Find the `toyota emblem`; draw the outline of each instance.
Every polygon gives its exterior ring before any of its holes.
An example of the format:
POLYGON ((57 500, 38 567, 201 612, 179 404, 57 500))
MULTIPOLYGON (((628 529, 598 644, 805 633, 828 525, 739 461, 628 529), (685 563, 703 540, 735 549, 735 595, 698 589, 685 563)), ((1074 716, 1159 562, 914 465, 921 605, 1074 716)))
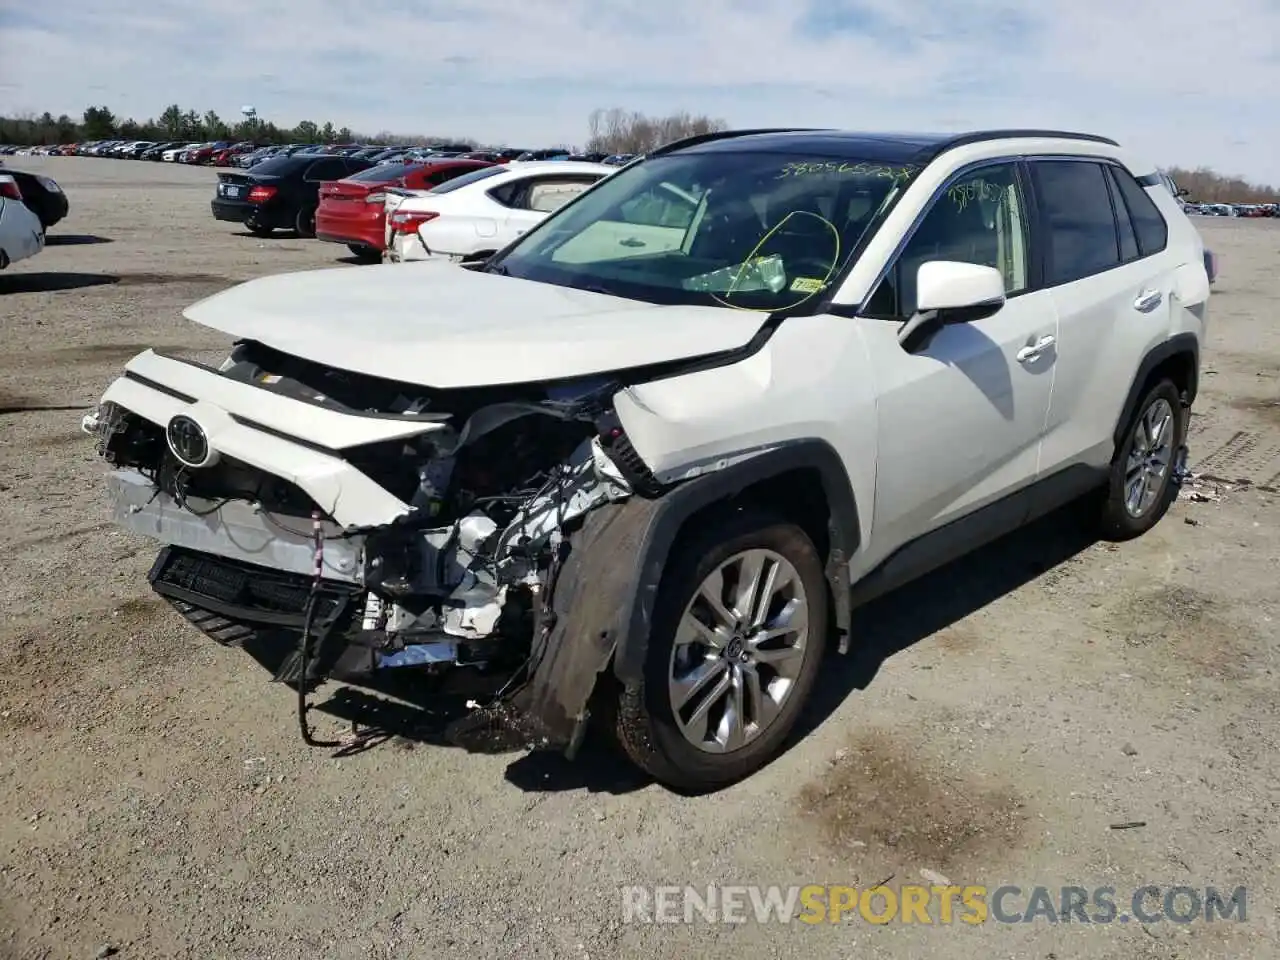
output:
POLYGON ((217 452, 210 447, 207 435, 199 423, 191 417, 179 414, 171 418, 166 429, 166 436, 169 448, 177 459, 186 466, 193 468, 211 467, 217 460, 217 452))

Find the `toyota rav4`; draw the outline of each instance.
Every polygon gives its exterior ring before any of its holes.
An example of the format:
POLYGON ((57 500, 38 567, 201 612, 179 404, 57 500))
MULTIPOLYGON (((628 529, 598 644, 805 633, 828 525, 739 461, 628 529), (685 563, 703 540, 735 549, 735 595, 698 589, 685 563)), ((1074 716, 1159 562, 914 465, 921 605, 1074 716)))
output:
POLYGON ((1210 291, 1200 237, 1153 169, 1102 136, 1028 130, 931 137, 772 129, 709 134, 657 150, 586 191, 497 253, 471 262, 325 270, 259 278, 194 304, 184 315, 236 341, 218 369, 148 350, 130 361, 85 423, 112 469, 107 480, 117 522, 164 545, 149 575, 154 590, 214 641, 276 651, 276 678, 294 686, 307 738, 307 695, 327 679, 374 685, 374 676, 413 671, 487 678, 489 695, 453 732, 514 730, 524 743, 576 753, 589 720, 611 732, 627 755, 661 782, 681 790, 710 790, 748 775, 783 749, 831 646, 849 650, 851 609, 1073 499, 1092 498, 1100 537, 1130 539, 1157 524, 1177 493, 1210 291))

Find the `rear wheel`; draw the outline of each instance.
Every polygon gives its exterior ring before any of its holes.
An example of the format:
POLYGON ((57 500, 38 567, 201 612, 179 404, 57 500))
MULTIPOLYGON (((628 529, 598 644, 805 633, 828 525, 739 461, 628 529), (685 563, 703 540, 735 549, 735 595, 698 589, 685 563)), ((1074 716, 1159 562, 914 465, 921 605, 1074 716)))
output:
POLYGON ((632 760, 665 785, 690 793, 713 790, 745 778, 780 753, 806 702, 824 652, 827 623, 827 587, 818 554, 808 536, 795 525, 755 512, 740 512, 727 522, 695 535, 672 560, 656 601, 642 685, 621 692, 616 721, 618 741, 632 760))
POLYGON ((298 211, 295 221, 295 228, 298 235, 303 238, 312 238, 315 234, 315 221, 316 209, 313 207, 304 207, 298 211))
POLYGON ((1177 495, 1176 473, 1183 467, 1180 462, 1187 428, 1187 415, 1176 386, 1167 378, 1154 385, 1139 403, 1113 459, 1106 497, 1102 510, 1102 534, 1106 539, 1120 541, 1140 536, 1156 524, 1168 510, 1177 495))
POLYGON ((348 244, 348 248, 355 258, 359 260, 363 263, 379 263, 382 259, 382 252, 375 248, 369 246, 358 244, 348 244))

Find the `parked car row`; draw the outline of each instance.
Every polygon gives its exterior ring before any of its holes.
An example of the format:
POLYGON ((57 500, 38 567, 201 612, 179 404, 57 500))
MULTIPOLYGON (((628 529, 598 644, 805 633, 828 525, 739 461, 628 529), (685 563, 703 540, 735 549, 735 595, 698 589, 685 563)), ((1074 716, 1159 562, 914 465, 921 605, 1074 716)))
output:
POLYGON ((499 163, 472 156, 431 155, 391 162, 357 155, 321 154, 300 150, 276 154, 242 172, 220 172, 211 209, 216 220, 243 224, 252 234, 265 237, 280 229, 346 246, 358 260, 373 263, 386 257, 394 262, 442 257, 458 261, 498 251, 576 195, 620 168, 616 165, 575 160, 530 160, 499 163))
POLYGON ((1207 203, 1200 204, 1191 203, 1186 203, 1183 210, 1190 215, 1232 217, 1259 218, 1275 218, 1280 217, 1280 204, 1273 203, 1257 204, 1207 203))
POLYGON ((311 155, 352 157, 377 163, 395 163, 448 158, 482 160, 492 163, 567 160, 623 165, 636 157, 632 154, 572 153, 560 148, 532 150, 506 147, 480 148, 464 143, 442 143, 430 146, 410 145, 373 145, 357 143, 331 144, 298 143, 281 145, 263 145, 248 141, 235 142, 224 140, 206 142, 105 140, 54 146, 22 148, 0 146, 0 154, 89 156, 248 168, 275 157, 306 153, 311 155))

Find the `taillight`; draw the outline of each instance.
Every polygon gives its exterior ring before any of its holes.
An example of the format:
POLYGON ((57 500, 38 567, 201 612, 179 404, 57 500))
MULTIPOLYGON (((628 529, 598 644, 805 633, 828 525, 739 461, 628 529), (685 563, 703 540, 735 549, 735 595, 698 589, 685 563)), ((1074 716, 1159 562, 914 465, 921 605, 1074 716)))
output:
POLYGON ((385 202, 386 194, 385 192, 379 192, 366 195, 364 202, 369 204, 376 203, 381 204, 385 202))
POLYGON ((9 199, 21 202, 23 198, 21 191, 13 177, 5 175, 0 175, 0 196, 9 199))
POLYGON ((268 186, 258 185, 251 188, 247 196, 247 201, 251 203, 261 203, 269 200, 276 195, 278 191, 276 187, 272 186, 268 186))
POLYGON ((391 215, 390 224, 392 232, 398 234, 412 234, 417 232, 420 227, 426 223, 439 217, 440 213, 432 211, 397 211, 391 215))

